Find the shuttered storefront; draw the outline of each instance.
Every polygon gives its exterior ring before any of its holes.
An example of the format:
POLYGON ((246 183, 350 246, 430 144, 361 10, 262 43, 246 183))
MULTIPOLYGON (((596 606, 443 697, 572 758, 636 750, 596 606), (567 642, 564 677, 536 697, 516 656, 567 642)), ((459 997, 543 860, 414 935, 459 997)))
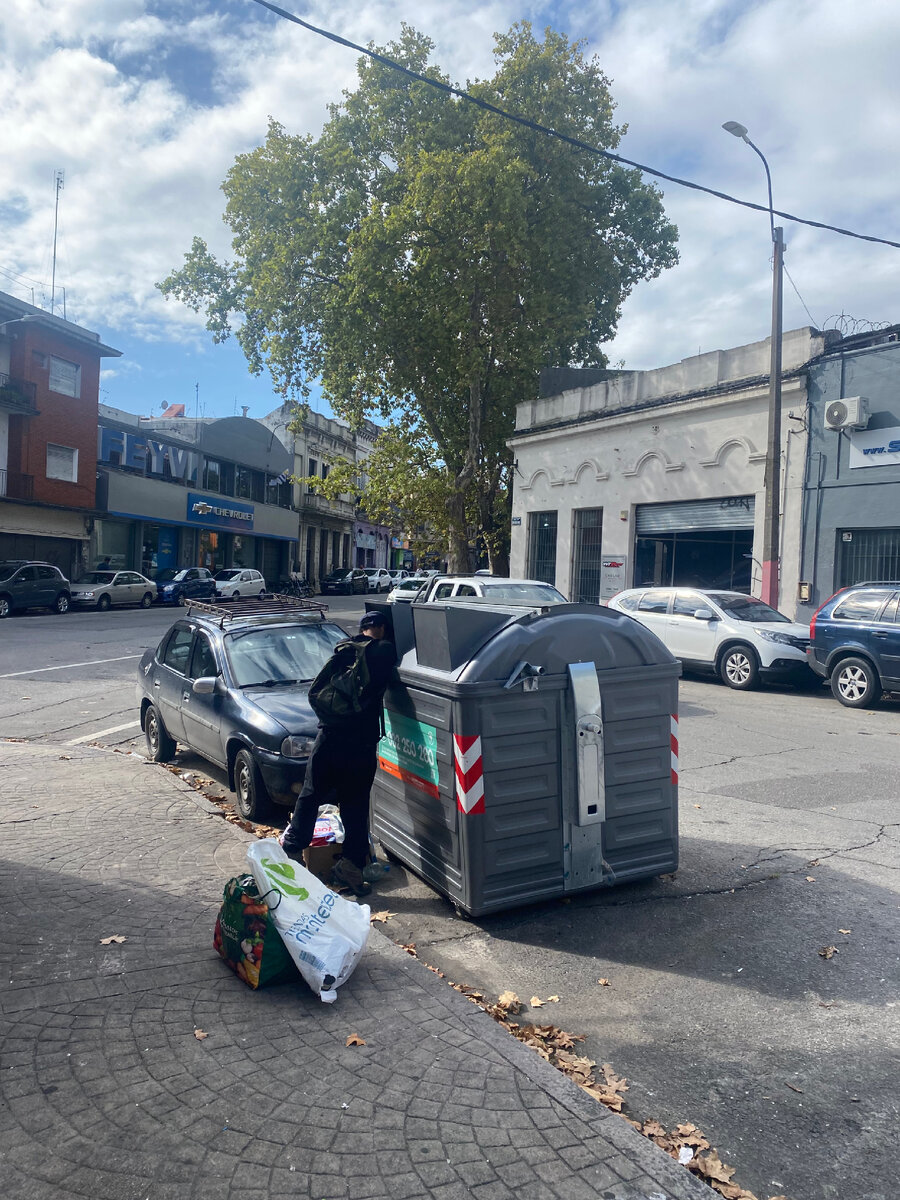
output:
POLYGON ((749 591, 751 579, 754 509, 754 496, 739 496, 676 503, 640 505, 636 511, 636 523, 634 585, 709 587, 749 591))

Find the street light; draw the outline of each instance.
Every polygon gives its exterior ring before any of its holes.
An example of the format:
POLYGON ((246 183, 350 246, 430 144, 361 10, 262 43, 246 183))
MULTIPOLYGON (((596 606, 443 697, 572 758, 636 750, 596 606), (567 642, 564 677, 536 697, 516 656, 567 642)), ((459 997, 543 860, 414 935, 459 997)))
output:
POLYGON ((27 314, 19 318, 16 318, 6 322, 0 322, 0 331, 4 330, 8 326, 15 323, 34 321, 39 318, 33 314, 27 314))
POLYGON ((780 497, 782 375, 782 322, 783 256, 784 252, 783 229, 774 225, 771 175, 766 158, 748 136, 748 129, 737 121, 727 121, 721 127, 750 146, 762 161, 766 173, 771 234, 773 246, 773 279, 767 450, 765 474, 765 505, 762 572, 762 599, 773 608, 778 608, 779 592, 780 497))

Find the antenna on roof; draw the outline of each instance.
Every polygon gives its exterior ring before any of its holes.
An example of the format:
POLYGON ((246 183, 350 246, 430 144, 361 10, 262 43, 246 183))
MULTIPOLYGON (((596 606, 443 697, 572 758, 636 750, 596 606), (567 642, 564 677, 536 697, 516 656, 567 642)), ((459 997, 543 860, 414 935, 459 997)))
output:
POLYGON ((58 169, 55 173, 55 207, 52 264, 51 299, 51 316, 54 312, 55 298, 55 284, 57 249, 59 194, 64 187, 64 170, 58 169))

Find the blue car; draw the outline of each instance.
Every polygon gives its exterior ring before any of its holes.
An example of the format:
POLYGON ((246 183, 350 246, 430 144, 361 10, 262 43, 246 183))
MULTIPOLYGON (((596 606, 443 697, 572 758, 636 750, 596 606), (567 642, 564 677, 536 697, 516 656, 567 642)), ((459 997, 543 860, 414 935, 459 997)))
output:
POLYGON ((834 696, 845 706, 855 708, 875 707, 884 691, 900 691, 900 581, 864 582, 840 590, 818 609, 810 622, 810 643, 807 653, 809 665, 816 673, 829 681, 834 696))
POLYGON ((180 570, 172 568, 165 569, 156 576, 154 581, 157 585, 157 598, 160 603, 178 604, 183 605, 192 600, 215 599, 217 593, 215 577, 205 568, 193 567, 180 570))
POLYGON ((240 813, 247 820, 261 820, 271 813, 272 804, 293 805, 302 786, 311 749, 317 733, 317 720, 308 703, 308 686, 331 655, 335 644, 348 636, 340 626, 324 619, 324 610, 268 597, 187 611, 164 636, 157 647, 144 653, 137 671, 137 702, 150 758, 161 763, 172 760, 180 743, 227 771, 240 813))

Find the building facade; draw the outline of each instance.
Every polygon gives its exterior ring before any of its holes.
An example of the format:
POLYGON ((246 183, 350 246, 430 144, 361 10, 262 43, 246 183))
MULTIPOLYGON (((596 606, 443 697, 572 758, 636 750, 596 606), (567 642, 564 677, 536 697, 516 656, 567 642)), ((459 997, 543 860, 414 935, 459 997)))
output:
POLYGON ((807 598, 802 608, 805 617, 841 587, 857 582, 900 579, 900 325, 879 331, 844 338, 831 344, 821 359, 809 371, 809 426, 808 465, 804 491, 800 572, 807 598))
POLYGON ((146 419, 100 405, 99 430, 95 424, 98 511, 91 544, 93 562, 109 556, 113 567, 132 568, 152 577, 163 569, 202 566, 214 571, 233 566, 259 568, 271 588, 287 577, 298 555, 299 521, 291 503, 291 457, 269 428, 246 416, 220 419, 169 418, 146 419))
POLYGON ((69 578, 77 577, 88 563, 95 508, 97 413, 101 359, 120 356, 119 351, 101 343, 98 334, 0 292, 0 559, 34 558, 55 563, 69 578))
MULTIPOLYGON (((701 355, 652 371, 586 373, 587 386, 577 386, 578 372, 544 373, 540 398, 518 405, 515 435, 509 441, 516 458, 511 545, 511 574, 551 581, 573 601, 601 602, 626 587, 648 584, 732 588, 760 593, 767 439, 769 340, 701 355)), ((825 351, 826 336, 807 327, 783 335, 783 359, 781 607, 790 616, 797 607, 799 550, 806 450, 807 367, 825 351)))

